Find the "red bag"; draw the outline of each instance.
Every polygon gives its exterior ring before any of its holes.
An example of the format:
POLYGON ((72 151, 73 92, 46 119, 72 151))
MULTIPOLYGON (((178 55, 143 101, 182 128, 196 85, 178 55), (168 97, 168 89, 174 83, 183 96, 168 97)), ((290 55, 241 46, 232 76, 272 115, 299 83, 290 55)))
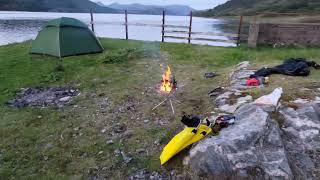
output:
POLYGON ((250 78, 252 79, 248 79, 246 82, 247 86, 259 86, 260 84, 259 80, 255 78, 250 78))

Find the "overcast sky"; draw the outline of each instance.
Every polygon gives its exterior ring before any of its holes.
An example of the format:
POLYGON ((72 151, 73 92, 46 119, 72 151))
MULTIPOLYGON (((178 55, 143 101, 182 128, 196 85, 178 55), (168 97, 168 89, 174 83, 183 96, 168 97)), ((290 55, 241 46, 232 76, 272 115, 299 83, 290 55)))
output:
POLYGON ((150 5, 150 4, 159 5, 166 5, 175 4, 188 5, 196 9, 209 9, 214 7, 227 1, 229 0, 91 0, 97 2, 101 2, 108 5, 109 4, 116 2, 121 4, 125 4, 138 3, 150 5))

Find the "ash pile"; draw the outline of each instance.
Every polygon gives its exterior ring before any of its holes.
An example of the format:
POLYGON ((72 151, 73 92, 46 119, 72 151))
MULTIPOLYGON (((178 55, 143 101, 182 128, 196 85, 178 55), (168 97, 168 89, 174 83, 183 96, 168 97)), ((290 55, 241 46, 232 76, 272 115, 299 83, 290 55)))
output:
POLYGON ((77 96, 81 93, 79 91, 73 88, 67 87, 55 87, 51 88, 45 87, 40 87, 36 88, 24 88, 17 92, 16 95, 15 99, 11 100, 7 102, 7 105, 11 107, 19 107, 17 108, 24 107, 62 107, 68 104, 73 99, 71 98, 77 96))

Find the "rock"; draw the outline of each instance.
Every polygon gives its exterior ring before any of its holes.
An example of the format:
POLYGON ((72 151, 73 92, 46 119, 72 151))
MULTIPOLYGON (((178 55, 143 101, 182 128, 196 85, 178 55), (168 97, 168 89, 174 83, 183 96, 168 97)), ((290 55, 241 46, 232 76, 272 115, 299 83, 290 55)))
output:
POLYGON ((248 95, 247 96, 238 98, 237 103, 240 104, 246 103, 249 102, 253 100, 252 96, 248 95))
POLYGON ((235 71, 237 71, 249 68, 251 66, 249 61, 244 61, 240 63, 235 66, 235 71))
POLYGON ((122 133, 120 137, 122 138, 126 138, 127 139, 133 136, 134 132, 133 130, 129 130, 125 131, 123 134, 122 133))
POLYGON ((54 146, 52 143, 46 143, 48 144, 44 145, 43 149, 46 150, 52 149, 54 146))
POLYGON ((238 91, 233 94, 236 96, 241 96, 242 94, 242 92, 240 91, 238 91))
POLYGON ((66 102, 70 101, 71 97, 69 96, 65 96, 67 97, 60 98, 59 101, 62 102, 66 102))
POLYGON ((234 105, 231 105, 227 104, 222 106, 219 108, 220 111, 228 113, 234 113, 236 110, 238 106, 234 105))
POLYGON ((99 93, 98 95, 99 97, 103 97, 107 94, 103 93, 99 93))
POLYGON ((83 151, 80 155, 80 157, 86 158, 87 156, 88 158, 88 153, 84 152, 83 151))
POLYGON ((218 75, 214 72, 208 72, 210 73, 205 73, 204 77, 207 79, 210 78, 212 78, 218 75))
POLYGON ((126 124, 122 123, 121 124, 117 124, 115 128, 115 132, 118 133, 122 133, 126 131, 127 129, 127 128, 126 124))
POLYGON ((236 118, 236 124, 222 130, 218 136, 213 136, 202 141, 192 148, 189 156, 184 159, 184 164, 190 166, 196 173, 215 177, 215 179, 292 179, 293 175, 290 168, 281 137, 279 128, 277 124, 263 108, 254 104, 245 104, 238 109, 235 114, 236 118))
POLYGON ((98 154, 99 155, 103 154, 103 151, 99 151, 98 154))
POLYGON ((148 173, 144 170, 141 170, 137 172, 133 175, 129 177, 131 178, 128 179, 132 180, 141 179, 142 180, 143 179, 147 179, 147 175, 150 173, 148 173))
POLYGON ((224 105, 228 103, 228 100, 233 93, 232 91, 228 91, 218 96, 215 100, 215 105, 219 107, 224 105))
POLYGON ((115 155, 118 156, 120 156, 118 155, 122 152, 118 149, 117 148, 114 152, 115 155))
POLYGON ((300 98, 293 101, 289 101, 296 104, 302 104, 309 103, 309 100, 306 99, 302 99, 300 98))
POLYGON ((80 93, 75 90, 68 88, 45 88, 42 87, 38 88, 31 88, 21 89, 21 91, 17 93, 15 99, 8 101, 7 104, 11 107, 24 107, 28 106, 41 107, 53 106, 57 107, 61 107, 69 102, 73 96, 76 96, 80 93))
POLYGON ((80 127, 76 127, 75 129, 74 127, 74 131, 79 131, 80 129, 80 127))
POLYGON ((246 86, 246 81, 250 76, 254 74, 255 71, 249 69, 251 65, 250 64, 248 61, 244 61, 244 62, 238 64, 234 69, 234 70, 230 75, 230 85, 229 89, 237 90, 242 89, 248 88, 248 86, 246 86))
POLYGON ((124 164, 127 164, 131 162, 132 158, 127 156, 122 150, 121 153, 123 160, 124 164))
POLYGON ((108 130, 105 128, 101 130, 101 133, 104 133, 108 130))
POLYGON ((181 174, 177 174, 179 175, 176 175, 176 180, 183 180, 187 178, 183 178, 185 177, 181 174))
POLYGON ((161 175, 157 172, 153 171, 155 172, 152 172, 149 178, 151 180, 161 180, 162 179, 161 175))
POLYGON ((168 122, 168 120, 160 118, 156 118, 156 124, 162 126, 166 125, 168 122))
POLYGON ((159 141, 158 139, 154 141, 154 145, 158 145, 156 146, 160 145, 160 139, 159 141))
POLYGON ((224 90, 224 88, 220 87, 218 87, 214 89, 208 93, 208 94, 210 98, 215 97, 221 94, 224 90))
POLYGON ((111 144, 114 144, 114 141, 112 140, 110 140, 105 143, 109 145, 111 144))
POLYGON ((303 88, 300 89, 300 91, 310 91, 311 89, 303 87, 303 88))
POLYGON ((244 104, 252 101, 252 96, 248 96, 250 95, 247 96, 238 98, 237 101, 238 102, 232 105, 226 104, 222 106, 219 107, 219 110, 224 112, 233 114, 240 106, 244 104))
POLYGON ((135 173, 129 177, 129 180, 146 180, 144 179, 153 180, 160 180, 169 179, 169 177, 166 177, 166 176, 159 173, 155 171, 151 173, 145 170, 139 170, 139 171, 135 173))
POLYGON ((142 148, 140 149, 138 149, 137 148, 136 153, 140 154, 146 152, 146 150, 142 148))
POLYGON ((98 95, 94 92, 92 92, 89 96, 92 98, 96 98, 97 96, 98 95))
POLYGON ((45 156, 42 158, 46 161, 50 159, 46 156, 45 156))
POLYGON ((230 113, 234 113, 238 107, 239 109, 239 107, 244 104, 252 101, 252 96, 239 97, 237 100, 237 102, 233 104, 229 104, 231 103, 231 97, 234 97, 236 93, 240 93, 238 90, 234 91, 235 90, 231 90, 227 91, 222 94, 221 94, 214 100, 215 104, 218 108, 218 110, 223 112, 230 113))
POLYGON ((296 179, 319 179, 320 177, 320 115, 320 103, 310 102, 312 103, 306 103, 302 105, 295 109, 288 107, 282 107, 280 112, 283 116, 284 121, 283 126, 283 136, 285 148, 286 148, 290 163, 296 179))
POLYGON ((42 116, 37 116, 38 119, 42 119, 42 116))

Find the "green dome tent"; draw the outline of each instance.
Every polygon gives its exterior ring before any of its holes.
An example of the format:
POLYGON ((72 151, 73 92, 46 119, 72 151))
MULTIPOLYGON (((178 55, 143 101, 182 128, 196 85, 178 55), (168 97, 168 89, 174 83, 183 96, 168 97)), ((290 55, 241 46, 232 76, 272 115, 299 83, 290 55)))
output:
POLYGON ((55 19, 47 23, 39 33, 36 39, 33 41, 30 53, 37 54, 45 54, 50 55, 61 58, 63 57, 75 55, 103 52, 103 48, 100 43, 93 33, 87 26, 87 25, 76 19, 63 17, 58 19, 55 19))

